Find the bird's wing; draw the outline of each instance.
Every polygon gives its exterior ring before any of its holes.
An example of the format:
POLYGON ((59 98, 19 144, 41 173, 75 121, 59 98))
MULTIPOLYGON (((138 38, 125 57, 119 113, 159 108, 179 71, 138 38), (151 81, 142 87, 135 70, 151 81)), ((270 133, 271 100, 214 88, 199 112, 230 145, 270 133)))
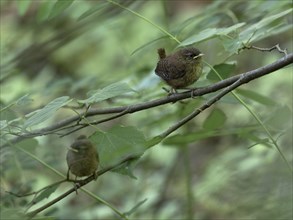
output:
POLYGON ((171 79, 178 79, 183 77, 186 73, 186 65, 183 63, 179 61, 177 61, 174 66, 174 61, 171 67, 170 65, 170 70, 173 70, 169 72, 171 73, 169 74, 171 79))
POLYGON ((162 79, 167 80, 177 79, 183 77, 186 73, 186 69, 185 65, 181 62, 172 60, 162 59, 164 60, 159 61, 155 70, 155 73, 161 77, 162 79))

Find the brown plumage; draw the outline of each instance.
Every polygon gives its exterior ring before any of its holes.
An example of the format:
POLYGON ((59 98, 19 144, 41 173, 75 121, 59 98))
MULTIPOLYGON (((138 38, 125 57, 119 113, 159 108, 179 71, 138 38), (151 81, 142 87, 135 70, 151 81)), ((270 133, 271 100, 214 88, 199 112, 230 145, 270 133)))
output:
POLYGON ((160 59, 157 64, 155 71, 155 73, 159 76, 169 85, 174 89, 186 88, 188 86, 192 84, 199 79, 202 71, 202 58, 203 54, 197 49, 193 47, 184 48, 179 50, 173 54, 167 56, 164 48, 158 49, 158 54, 160 59))
POLYGON ((94 174, 98 167, 99 159, 98 154, 95 147, 91 142, 85 135, 80 135, 74 142, 70 147, 67 153, 67 158, 66 156, 69 171, 78 177, 88 176, 94 174))

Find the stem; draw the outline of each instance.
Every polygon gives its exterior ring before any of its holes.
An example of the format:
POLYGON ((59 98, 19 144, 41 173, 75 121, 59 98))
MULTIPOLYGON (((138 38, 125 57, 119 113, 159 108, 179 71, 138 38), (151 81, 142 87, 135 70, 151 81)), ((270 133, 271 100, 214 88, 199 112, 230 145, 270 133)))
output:
POLYGON ((158 25, 154 23, 147 18, 136 12, 116 2, 111 0, 107 0, 108 2, 118 6, 130 12, 138 17, 142 19, 148 23, 149 23, 158 29, 163 33, 170 37, 171 39, 175 41, 179 44, 181 43, 177 38, 167 31, 158 25))

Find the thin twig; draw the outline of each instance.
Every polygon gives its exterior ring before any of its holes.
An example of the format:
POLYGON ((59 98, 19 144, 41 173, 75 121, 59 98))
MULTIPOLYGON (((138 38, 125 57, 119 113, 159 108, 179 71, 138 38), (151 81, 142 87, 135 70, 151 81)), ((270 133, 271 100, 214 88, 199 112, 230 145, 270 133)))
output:
POLYGON ((44 190, 54 186, 62 183, 68 181, 66 180, 60 180, 62 181, 58 181, 47 186, 42 188, 42 189, 32 192, 24 194, 15 193, 10 191, 5 191, 8 193, 14 196, 19 197, 25 197, 39 194, 40 192, 44 191, 44 190))
POLYGON ((68 135, 81 129, 91 125, 95 125, 109 121, 120 117, 128 113, 128 109, 130 108, 126 108, 123 112, 120 113, 110 117, 99 120, 84 124, 79 124, 80 126, 66 133, 61 135, 60 137, 63 137, 68 135))
POLYGON ((242 49, 254 49, 264 52, 270 52, 276 49, 278 52, 284 54, 285 56, 289 55, 287 53, 287 49, 284 49, 284 50, 280 48, 279 44, 278 44, 274 46, 269 48, 263 48, 251 45, 244 45, 242 49))

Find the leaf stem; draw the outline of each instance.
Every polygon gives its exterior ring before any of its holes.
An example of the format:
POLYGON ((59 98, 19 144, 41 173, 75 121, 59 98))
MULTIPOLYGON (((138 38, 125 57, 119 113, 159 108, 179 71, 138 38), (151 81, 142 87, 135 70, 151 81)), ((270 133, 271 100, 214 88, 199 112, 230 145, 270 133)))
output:
POLYGON ((110 0, 106 0, 110 3, 118 6, 130 12, 136 16, 142 19, 148 23, 152 25, 158 29, 163 33, 170 37, 171 39, 175 41, 179 44, 181 43, 176 37, 158 25, 154 23, 147 18, 140 14, 134 11, 129 8, 125 7, 117 2, 110 0))

